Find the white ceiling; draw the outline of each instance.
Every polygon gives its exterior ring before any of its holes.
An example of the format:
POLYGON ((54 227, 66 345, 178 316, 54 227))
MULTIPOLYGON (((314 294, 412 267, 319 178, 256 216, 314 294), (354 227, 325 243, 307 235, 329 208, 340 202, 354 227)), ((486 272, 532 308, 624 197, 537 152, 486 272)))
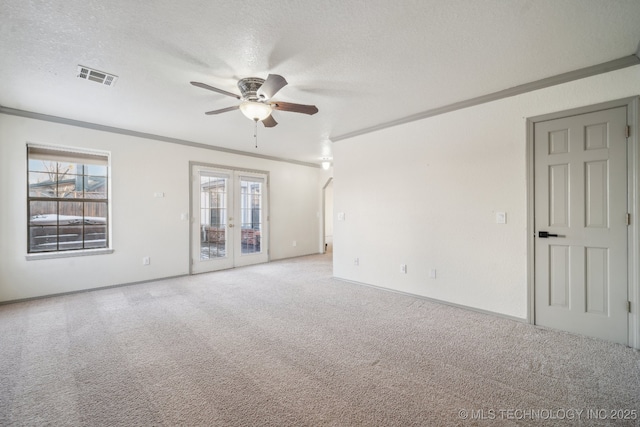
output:
POLYGON ((1 0, 0 5, 0 106, 265 155, 316 163, 324 155, 331 155, 332 138, 482 95, 635 54, 640 40, 640 0, 293 0, 162 0, 146 1, 116 0, 1 0), (254 148, 253 123, 237 111, 206 117, 203 112, 238 104, 235 99, 189 85, 194 80, 236 93, 236 80, 247 76, 265 77, 270 73, 281 74, 290 82, 273 99, 316 105, 320 112, 313 116, 278 111, 273 114, 280 125, 272 129, 258 128, 258 149, 254 148), (113 88, 76 78, 78 64, 117 75, 119 79, 113 88))

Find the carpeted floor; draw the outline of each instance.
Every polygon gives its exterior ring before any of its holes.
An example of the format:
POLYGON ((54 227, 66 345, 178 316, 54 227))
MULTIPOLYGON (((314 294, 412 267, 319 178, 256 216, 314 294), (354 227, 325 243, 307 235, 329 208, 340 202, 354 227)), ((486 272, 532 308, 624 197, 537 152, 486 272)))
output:
POLYGON ((295 426, 392 425, 399 426, 496 425, 640 425, 640 353, 616 344, 535 327, 515 321, 438 304, 418 298, 331 279, 330 257, 318 255, 213 273, 24 302, 0 306, 0 425, 107 426, 149 425, 160 426, 295 426))

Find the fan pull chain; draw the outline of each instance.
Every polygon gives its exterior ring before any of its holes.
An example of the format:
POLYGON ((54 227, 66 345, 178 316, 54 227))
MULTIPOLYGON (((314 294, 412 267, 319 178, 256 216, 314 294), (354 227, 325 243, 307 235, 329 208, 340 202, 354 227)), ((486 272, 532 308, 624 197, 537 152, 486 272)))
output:
POLYGON ((258 148, 257 131, 257 126, 258 120, 256 119, 254 119, 254 132, 255 146, 256 150, 258 148))

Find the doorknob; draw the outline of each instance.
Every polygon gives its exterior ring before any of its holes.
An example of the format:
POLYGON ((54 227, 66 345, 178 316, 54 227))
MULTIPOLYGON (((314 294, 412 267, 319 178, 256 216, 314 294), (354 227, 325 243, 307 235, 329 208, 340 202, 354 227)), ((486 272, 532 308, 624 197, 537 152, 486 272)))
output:
POLYGON ((227 225, 231 228, 235 225, 232 224, 227 225))
POLYGON ((559 235, 557 234, 552 234, 546 231, 539 231, 538 237, 541 238, 555 237, 559 237, 559 235))

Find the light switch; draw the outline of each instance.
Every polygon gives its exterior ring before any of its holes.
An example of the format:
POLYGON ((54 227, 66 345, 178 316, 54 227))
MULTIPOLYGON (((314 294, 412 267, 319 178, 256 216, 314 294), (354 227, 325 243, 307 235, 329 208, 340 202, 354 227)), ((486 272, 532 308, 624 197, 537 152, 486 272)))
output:
POLYGON ((344 221, 345 219, 345 213, 343 212, 339 212, 338 211, 337 218, 340 221, 344 221))
POLYGON ((498 224, 506 224, 506 212, 496 212, 495 216, 497 225, 498 224))

